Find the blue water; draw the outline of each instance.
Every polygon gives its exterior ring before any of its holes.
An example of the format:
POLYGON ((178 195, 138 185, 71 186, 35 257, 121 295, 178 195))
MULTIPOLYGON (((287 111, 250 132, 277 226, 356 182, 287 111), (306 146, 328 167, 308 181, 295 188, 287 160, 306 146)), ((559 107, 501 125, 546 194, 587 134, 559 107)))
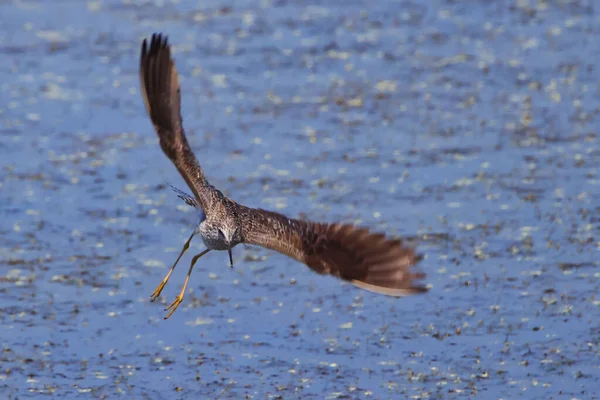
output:
MULTIPOLYGON (((0 4, 0 222, 0 392, 3 398, 271 398, 382 398, 591 399, 600 397, 600 202, 600 159, 598 67, 600 14, 593 2, 381 1, 318 2, 266 1, 161 2, 58 1, 10 1, 0 4), (234 250, 235 269, 229 269, 226 253, 210 253, 198 262, 183 304, 167 322, 163 310, 179 292, 192 254, 187 254, 157 303, 148 300, 192 230, 196 217, 166 184, 188 188, 160 149, 139 95, 137 71, 140 41, 154 32, 168 33, 182 81, 183 118, 189 140, 212 183, 241 203, 317 220, 355 222, 415 242, 426 257, 420 265, 432 290, 426 295, 398 300, 365 292, 332 278, 318 276, 300 264, 267 250, 240 246, 234 250)), ((202 251, 201 240, 194 241, 192 251, 202 251)))

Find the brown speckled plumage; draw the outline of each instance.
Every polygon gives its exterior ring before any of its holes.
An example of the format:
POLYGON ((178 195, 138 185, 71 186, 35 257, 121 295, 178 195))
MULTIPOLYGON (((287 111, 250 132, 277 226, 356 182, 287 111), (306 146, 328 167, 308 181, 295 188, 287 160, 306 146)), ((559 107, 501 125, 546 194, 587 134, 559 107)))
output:
MULTIPOLYGON (((182 125, 180 110, 180 90, 177 70, 171 57, 167 38, 159 34, 153 34, 149 47, 145 39, 142 45, 140 67, 141 91, 148 112, 158 135, 162 150, 174 164, 194 194, 190 196, 176 189, 180 198, 198 209, 200 214, 199 224, 182 251, 180 257, 187 248, 193 235, 199 232, 208 249, 194 258, 186 282, 197 259, 210 250, 229 250, 239 243, 257 245, 274 250, 304 263, 317 273, 329 274, 350 282, 363 289, 394 296, 402 296, 426 291, 426 287, 415 284, 415 280, 424 278, 425 274, 409 271, 420 258, 412 248, 404 247, 400 239, 388 239, 382 234, 370 232, 366 229, 350 225, 321 223, 292 219, 278 213, 243 206, 226 197, 209 183, 187 141, 182 125)), ((179 259, 153 295, 153 300, 159 295, 179 259)), ((168 308, 177 307, 183 297, 185 286, 178 299, 168 308)))

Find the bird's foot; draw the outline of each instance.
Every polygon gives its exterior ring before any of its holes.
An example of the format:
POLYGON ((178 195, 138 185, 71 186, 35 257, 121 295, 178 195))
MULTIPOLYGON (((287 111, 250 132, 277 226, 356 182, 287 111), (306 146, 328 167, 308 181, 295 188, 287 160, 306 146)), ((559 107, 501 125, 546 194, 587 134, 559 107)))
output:
POLYGON ((150 300, 153 302, 159 297, 167 282, 166 280, 163 280, 158 286, 152 294, 150 300))
POLYGON ((167 316, 166 315, 165 320, 169 318, 171 316, 181 303, 183 299, 183 293, 182 293, 176 297, 176 298, 164 311, 171 309, 171 310, 167 316))

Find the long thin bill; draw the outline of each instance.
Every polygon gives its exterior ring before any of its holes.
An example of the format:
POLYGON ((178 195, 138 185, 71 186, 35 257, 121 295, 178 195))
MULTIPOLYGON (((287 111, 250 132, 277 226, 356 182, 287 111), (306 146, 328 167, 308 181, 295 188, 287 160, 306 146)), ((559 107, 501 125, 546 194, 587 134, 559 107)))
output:
POLYGON ((232 252, 231 248, 228 248, 228 251, 230 263, 230 267, 233 268, 232 252))

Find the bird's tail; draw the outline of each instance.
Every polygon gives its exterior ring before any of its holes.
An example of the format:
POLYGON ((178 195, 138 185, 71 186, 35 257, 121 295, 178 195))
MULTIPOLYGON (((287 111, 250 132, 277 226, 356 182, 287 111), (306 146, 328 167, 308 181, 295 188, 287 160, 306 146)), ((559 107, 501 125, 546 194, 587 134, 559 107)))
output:
POLYGON ((189 205, 195 208, 199 208, 199 205, 197 201, 193 196, 188 194, 177 188, 172 185, 169 185, 173 191, 175 191, 178 197, 184 201, 189 205))

